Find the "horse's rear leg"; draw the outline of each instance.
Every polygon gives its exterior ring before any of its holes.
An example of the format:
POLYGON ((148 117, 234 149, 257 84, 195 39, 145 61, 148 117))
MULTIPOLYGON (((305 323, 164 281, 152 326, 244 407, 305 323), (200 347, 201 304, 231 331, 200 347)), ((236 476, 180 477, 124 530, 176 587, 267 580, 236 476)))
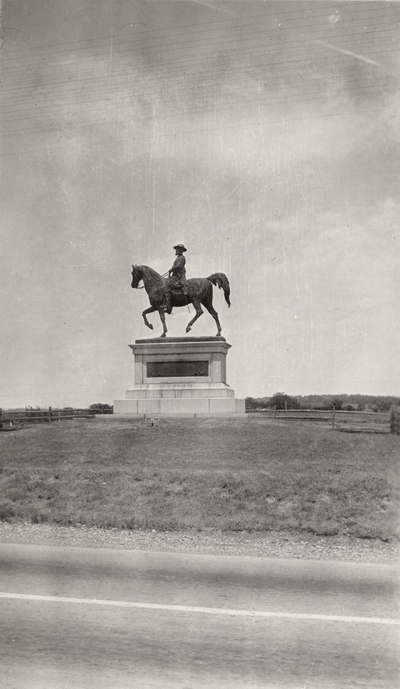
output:
POLYGON ((158 308, 159 313, 161 321, 162 321, 163 328, 163 332, 160 337, 165 337, 167 332, 166 320, 165 317, 164 308, 162 307, 160 308, 158 308))
POLYGON ((203 310, 202 309, 199 301, 192 300, 192 303, 196 311, 196 315, 195 316, 188 324, 186 328, 186 333, 188 333, 191 329, 191 327, 198 318, 203 314, 203 310))
POLYGON ((212 301, 206 300, 202 302, 205 307, 214 319, 217 325, 218 330, 217 335, 218 337, 221 333, 222 329, 219 321, 218 314, 212 305, 212 301))

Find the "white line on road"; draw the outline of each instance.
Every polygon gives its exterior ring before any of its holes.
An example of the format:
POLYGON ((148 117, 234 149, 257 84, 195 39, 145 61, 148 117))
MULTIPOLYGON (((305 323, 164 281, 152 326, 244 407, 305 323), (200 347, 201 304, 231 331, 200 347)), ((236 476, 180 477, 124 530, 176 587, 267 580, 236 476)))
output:
POLYGON ((119 607, 179 612, 197 613, 215 615, 244 616, 266 618, 281 618, 311 620, 343 622, 350 622, 370 624, 379 624, 400 625, 400 620, 393 618, 385 618, 327 615, 319 614, 293 613, 266 611, 261 611, 226 609, 164 604, 98 599, 75 598, 27 594, 0 592, 0 598, 7 599, 14 599, 41 602, 43 602, 119 607))

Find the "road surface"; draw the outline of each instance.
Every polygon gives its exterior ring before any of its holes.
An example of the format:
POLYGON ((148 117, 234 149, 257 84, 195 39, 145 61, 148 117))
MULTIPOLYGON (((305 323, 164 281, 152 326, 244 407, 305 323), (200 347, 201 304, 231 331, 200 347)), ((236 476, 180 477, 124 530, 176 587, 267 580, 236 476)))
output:
POLYGON ((148 688, 213 689, 252 688, 339 689, 364 687, 370 689, 399 689, 399 626, 397 616, 397 570, 391 565, 145 552, 0 544, 0 689, 115 689, 148 688))

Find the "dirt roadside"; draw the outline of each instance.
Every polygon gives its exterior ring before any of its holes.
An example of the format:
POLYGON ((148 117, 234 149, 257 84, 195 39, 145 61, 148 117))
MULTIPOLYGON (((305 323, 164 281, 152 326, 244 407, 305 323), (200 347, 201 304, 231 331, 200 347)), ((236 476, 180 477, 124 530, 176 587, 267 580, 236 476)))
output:
POLYGON ((161 551, 224 555, 308 559, 374 562, 378 563, 397 564, 400 560, 400 544, 366 539, 355 539, 344 537, 316 537, 311 535, 267 532, 267 533, 182 531, 178 532, 140 531, 122 531, 115 529, 106 530, 82 526, 78 527, 60 527, 47 524, 28 524, 2 522, 0 526, 0 543, 21 543, 39 545, 161 551))

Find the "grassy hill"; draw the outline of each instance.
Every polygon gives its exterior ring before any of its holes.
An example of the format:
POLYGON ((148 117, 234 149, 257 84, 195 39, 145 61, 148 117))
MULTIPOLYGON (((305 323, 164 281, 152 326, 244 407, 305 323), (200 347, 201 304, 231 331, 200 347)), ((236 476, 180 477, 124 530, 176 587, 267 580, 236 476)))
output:
POLYGON ((323 535, 345 534, 358 537, 392 540, 398 537, 399 437, 388 435, 346 434, 306 423, 274 421, 269 419, 166 419, 153 426, 145 422, 81 420, 26 427, 18 432, 0 434, 0 519, 75 525, 80 524, 131 529, 200 529, 301 532, 323 535))

